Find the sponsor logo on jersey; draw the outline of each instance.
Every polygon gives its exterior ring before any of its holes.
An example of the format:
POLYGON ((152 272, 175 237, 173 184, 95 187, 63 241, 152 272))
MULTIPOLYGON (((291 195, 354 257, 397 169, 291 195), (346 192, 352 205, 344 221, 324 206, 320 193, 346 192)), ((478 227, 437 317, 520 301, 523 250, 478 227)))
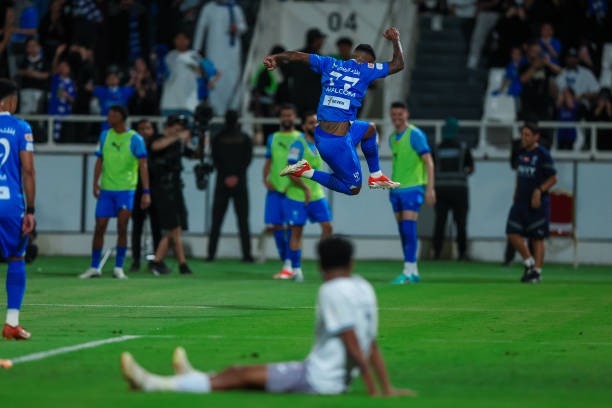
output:
POLYGON ((325 95, 323 102, 323 105, 331 107, 345 110, 349 110, 350 108, 350 101, 349 99, 337 97, 329 95, 325 95))
POLYGON ((372 69, 376 66, 375 65, 374 63, 368 63, 368 68, 372 69))
POLYGON ((345 89, 328 86, 328 87, 325 88, 325 93, 332 93, 350 97, 352 98, 356 98, 356 93, 345 89))
POLYGON ((31 133, 27 133, 26 135, 25 133, 25 140, 28 142, 33 142, 33 135, 31 133))
POLYGON ((383 64, 381 63, 376 63, 376 69, 378 70, 382 70, 383 68, 383 64))

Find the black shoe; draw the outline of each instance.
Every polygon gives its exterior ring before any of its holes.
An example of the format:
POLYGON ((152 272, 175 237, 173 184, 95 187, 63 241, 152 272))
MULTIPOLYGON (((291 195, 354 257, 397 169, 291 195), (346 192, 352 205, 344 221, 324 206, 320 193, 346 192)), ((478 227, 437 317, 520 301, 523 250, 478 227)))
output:
POLYGON ((252 256, 248 255, 250 256, 243 257, 241 260, 241 262, 246 263, 254 263, 255 261, 255 260, 252 256))
POLYGON ((541 281, 541 274, 533 270, 525 277, 523 278, 526 280, 520 280, 524 283, 540 283, 541 281))
POLYGON ((179 268, 180 274, 185 275, 192 275, 193 273, 186 263, 184 263, 179 266, 179 268))
POLYGON ((524 268, 524 273, 520 281, 523 283, 529 283, 530 276, 533 272, 533 266, 529 266, 525 265, 524 268))
POLYGON ((129 270, 131 272, 138 272, 140 269, 140 263, 135 261, 134 261, 130 267, 129 270))
POLYGON ((149 268, 152 272, 156 276, 169 274, 171 272, 170 270, 163 261, 159 262, 151 261, 149 263, 149 268))

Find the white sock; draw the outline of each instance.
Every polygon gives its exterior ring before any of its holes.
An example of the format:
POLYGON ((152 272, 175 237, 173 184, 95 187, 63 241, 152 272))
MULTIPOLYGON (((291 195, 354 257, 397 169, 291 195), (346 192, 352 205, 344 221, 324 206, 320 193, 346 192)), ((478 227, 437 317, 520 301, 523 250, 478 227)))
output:
POLYGON ((533 257, 530 256, 528 259, 524 260, 524 265, 528 267, 533 267, 535 265, 535 261, 533 257))
POLYGON ((372 173, 371 172, 371 176, 375 178, 377 178, 383 175, 382 171, 380 170, 372 173))
POLYGON ((310 179, 313 177, 314 173, 314 169, 304 171, 301 175, 301 177, 304 177, 310 179))
POLYGON ((538 273, 539 274, 543 273, 542 272, 542 268, 534 268, 534 271, 538 273))
POLYGON ((292 260, 288 259, 284 261, 284 264, 283 269, 285 269, 291 271, 292 271, 291 261, 292 260))
POLYGON ((416 263, 409 262, 405 262, 404 265, 403 273, 407 276, 415 275, 419 275, 416 263))
POLYGON ((9 326, 15 327, 19 325, 19 310, 17 309, 7 309, 6 322, 9 326))
POLYGON ((301 267, 299 267, 294 269, 293 268, 293 273, 299 275, 303 274, 302 273, 301 267))
POLYGON ((174 390, 179 392, 202 393, 207 393, 211 392, 211 385, 209 375, 196 371, 194 371, 189 373, 175 376, 173 378, 174 386, 174 390))

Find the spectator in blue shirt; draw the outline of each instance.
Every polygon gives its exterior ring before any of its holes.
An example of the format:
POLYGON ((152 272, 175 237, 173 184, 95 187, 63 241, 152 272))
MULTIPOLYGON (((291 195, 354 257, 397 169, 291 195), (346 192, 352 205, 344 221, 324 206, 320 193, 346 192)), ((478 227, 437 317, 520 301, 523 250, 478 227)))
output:
POLYGON ((520 81, 519 70, 524 61, 522 52, 520 47, 516 46, 511 49, 511 60, 506 67, 505 71, 505 75, 500 89, 494 92, 494 95, 498 95, 503 93, 507 88, 507 94, 514 97, 520 96, 522 89, 522 85, 520 81))
MULTIPOLYGON (((561 122, 578 122, 582 117, 582 105, 577 101, 575 93, 570 87, 566 87, 559 95, 556 104, 557 112, 556 119, 561 122)), ((559 128, 556 133, 557 143, 557 148, 560 150, 572 150, 577 137, 577 132, 576 128, 559 128)))
POLYGON ((126 86, 120 86, 120 81, 119 72, 112 70, 107 73, 105 84, 105 86, 96 86, 93 90, 93 96, 97 98, 100 106, 100 114, 106 116, 108 113, 110 106, 117 105, 124 107, 128 107, 128 102, 135 90, 133 86, 130 84, 126 86))
POLYGON ((209 94, 211 89, 213 89, 220 78, 222 74, 215 66, 211 60, 205 57, 200 60, 200 68, 202 75, 198 79, 198 97, 201 102, 207 100, 209 94))
POLYGON ((551 23, 546 22, 542 24, 540 33, 540 37, 539 42, 543 51, 544 55, 548 56, 550 60, 553 64, 559 65, 559 59, 561 52, 561 44, 559 40, 554 37, 554 29, 551 23))

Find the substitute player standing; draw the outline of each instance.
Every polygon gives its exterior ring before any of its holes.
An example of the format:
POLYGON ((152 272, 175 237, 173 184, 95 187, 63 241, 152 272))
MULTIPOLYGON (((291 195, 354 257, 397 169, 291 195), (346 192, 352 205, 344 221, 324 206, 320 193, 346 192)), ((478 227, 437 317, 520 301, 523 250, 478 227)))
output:
POLYGON ((121 357, 121 367, 125 378, 132 388, 149 392, 164 391, 206 393, 236 389, 262 390, 272 393, 337 394, 345 393, 352 382, 360 373, 369 395, 387 396, 416 395, 413 391, 393 388, 377 341, 378 317, 376 296, 371 285, 361 277, 351 275, 353 264, 353 245, 341 237, 331 237, 321 241, 318 245, 319 265, 324 282, 318 291, 315 344, 305 361, 229 368, 217 374, 201 372, 193 369, 186 357, 184 349, 178 347, 174 353, 173 363, 176 375, 167 377, 151 374, 138 365, 130 353, 124 352, 121 357), (377 389, 373 373, 378 377, 381 390, 377 389))
MULTIPOLYGON (((302 235, 304 226, 307 220, 321 224, 321 240, 332 234, 331 212, 322 186, 312 180, 291 176, 291 182, 287 190, 285 204, 285 212, 290 229, 289 256, 293 274, 283 277, 293 279, 299 282, 303 281, 303 274, 301 268, 302 235)), ((303 135, 290 146, 287 162, 290 166, 301 160, 306 160, 313 169, 319 170, 323 167, 323 162, 319 154, 314 141, 314 132, 317 125, 317 118, 315 112, 305 112, 302 122, 303 135)))
POLYGON ((549 190, 557 182, 556 171, 552 158, 548 150, 538 144, 540 133, 536 123, 526 122, 521 129, 521 148, 516 159, 517 169, 516 185, 513 203, 508 218, 506 232, 509 240, 513 246, 521 255, 524 261, 524 273, 521 279, 522 283, 540 283, 542 270, 545 249, 543 240, 549 236, 550 205, 549 190), (533 256, 522 237, 531 238, 533 247, 533 256))
POLYGON ((18 103, 18 91, 15 83, 6 79, 0 79, 0 253, 8 260, 8 268, 6 280, 7 304, 7 314, 2 334, 5 339, 26 340, 31 339, 31 334, 19 325, 19 315, 25 291, 26 277, 26 270, 24 257, 28 239, 26 235, 34 229, 35 175, 33 153, 33 136, 29 123, 12 116, 16 111, 18 103))
POLYGON ((417 234, 417 224, 419 211, 424 199, 427 204, 431 206, 435 205, 434 174, 434 163, 426 135, 418 128, 408 123, 409 112, 406 105, 402 102, 395 102, 391 105, 390 114, 396 132, 391 135, 389 140, 392 152, 392 177, 399 182, 400 186, 390 192, 390 200, 398 225, 404 256, 404 266, 402 274, 392 281, 393 284, 416 283, 420 281, 416 260, 418 239, 417 234))
POLYGON ((97 198, 95 230, 92 245, 92 256, 90 268, 78 276, 83 279, 88 278, 100 277, 102 272, 100 266, 104 237, 110 218, 117 217, 117 233, 116 260, 113 276, 119 279, 127 278, 123 270, 123 264, 127 249, 127 228, 133 205, 139 174, 142 185, 141 209, 147 208, 151 203, 147 159, 147 151, 143 138, 136 132, 126 127, 127 111, 124 107, 114 105, 109 108, 107 119, 111 128, 102 132, 96 156, 98 157, 95 165, 93 185, 93 194, 97 198))
POLYGON ((321 156, 333 171, 331 174, 311 168, 307 161, 303 160, 283 170, 283 176, 288 174, 309 178, 330 189, 349 195, 358 194, 361 188, 362 180, 361 166, 355 147, 359 142, 371 174, 367 185, 372 188, 395 188, 399 185, 381 173, 379 162, 376 126, 372 123, 356 120, 357 112, 361 105, 369 84, 375 80, 400 71, 404 68, 403 54, 398 29, 389 27, 382 35, 393 43, 393 57, 391 62, 375 63, 375 53, 371 45, 363 44, 356 46, 352 59, 344 61, 318 55, 290 51, 264 57, 264 63, 268 70, 275 69, 278 63, 294 61, 308 64, 313 71, 321 74, 322 92, 317 113, 319 125, 315 130, 315 141, 321 156))
POLYGON ((272 231, 280 259, 284 264, 280 273, 274 275, 274 279, 288 279, 292 277, 291 262, 289 255, 289 241, 288 232, 285 228, 286 218, 284 211, 287 188, 289 187, 290 180, 280 176, 280 172, 286 165, 289 148, 297 138, 301 136, 301 132, 295 128, 297 113, 295 106, 290 104, 281 105, 279 114, 280 130, 269 136, 267 141, 266 160, 263 169, 263 180, 267 190, 264 219, 267 231, 272 231))

